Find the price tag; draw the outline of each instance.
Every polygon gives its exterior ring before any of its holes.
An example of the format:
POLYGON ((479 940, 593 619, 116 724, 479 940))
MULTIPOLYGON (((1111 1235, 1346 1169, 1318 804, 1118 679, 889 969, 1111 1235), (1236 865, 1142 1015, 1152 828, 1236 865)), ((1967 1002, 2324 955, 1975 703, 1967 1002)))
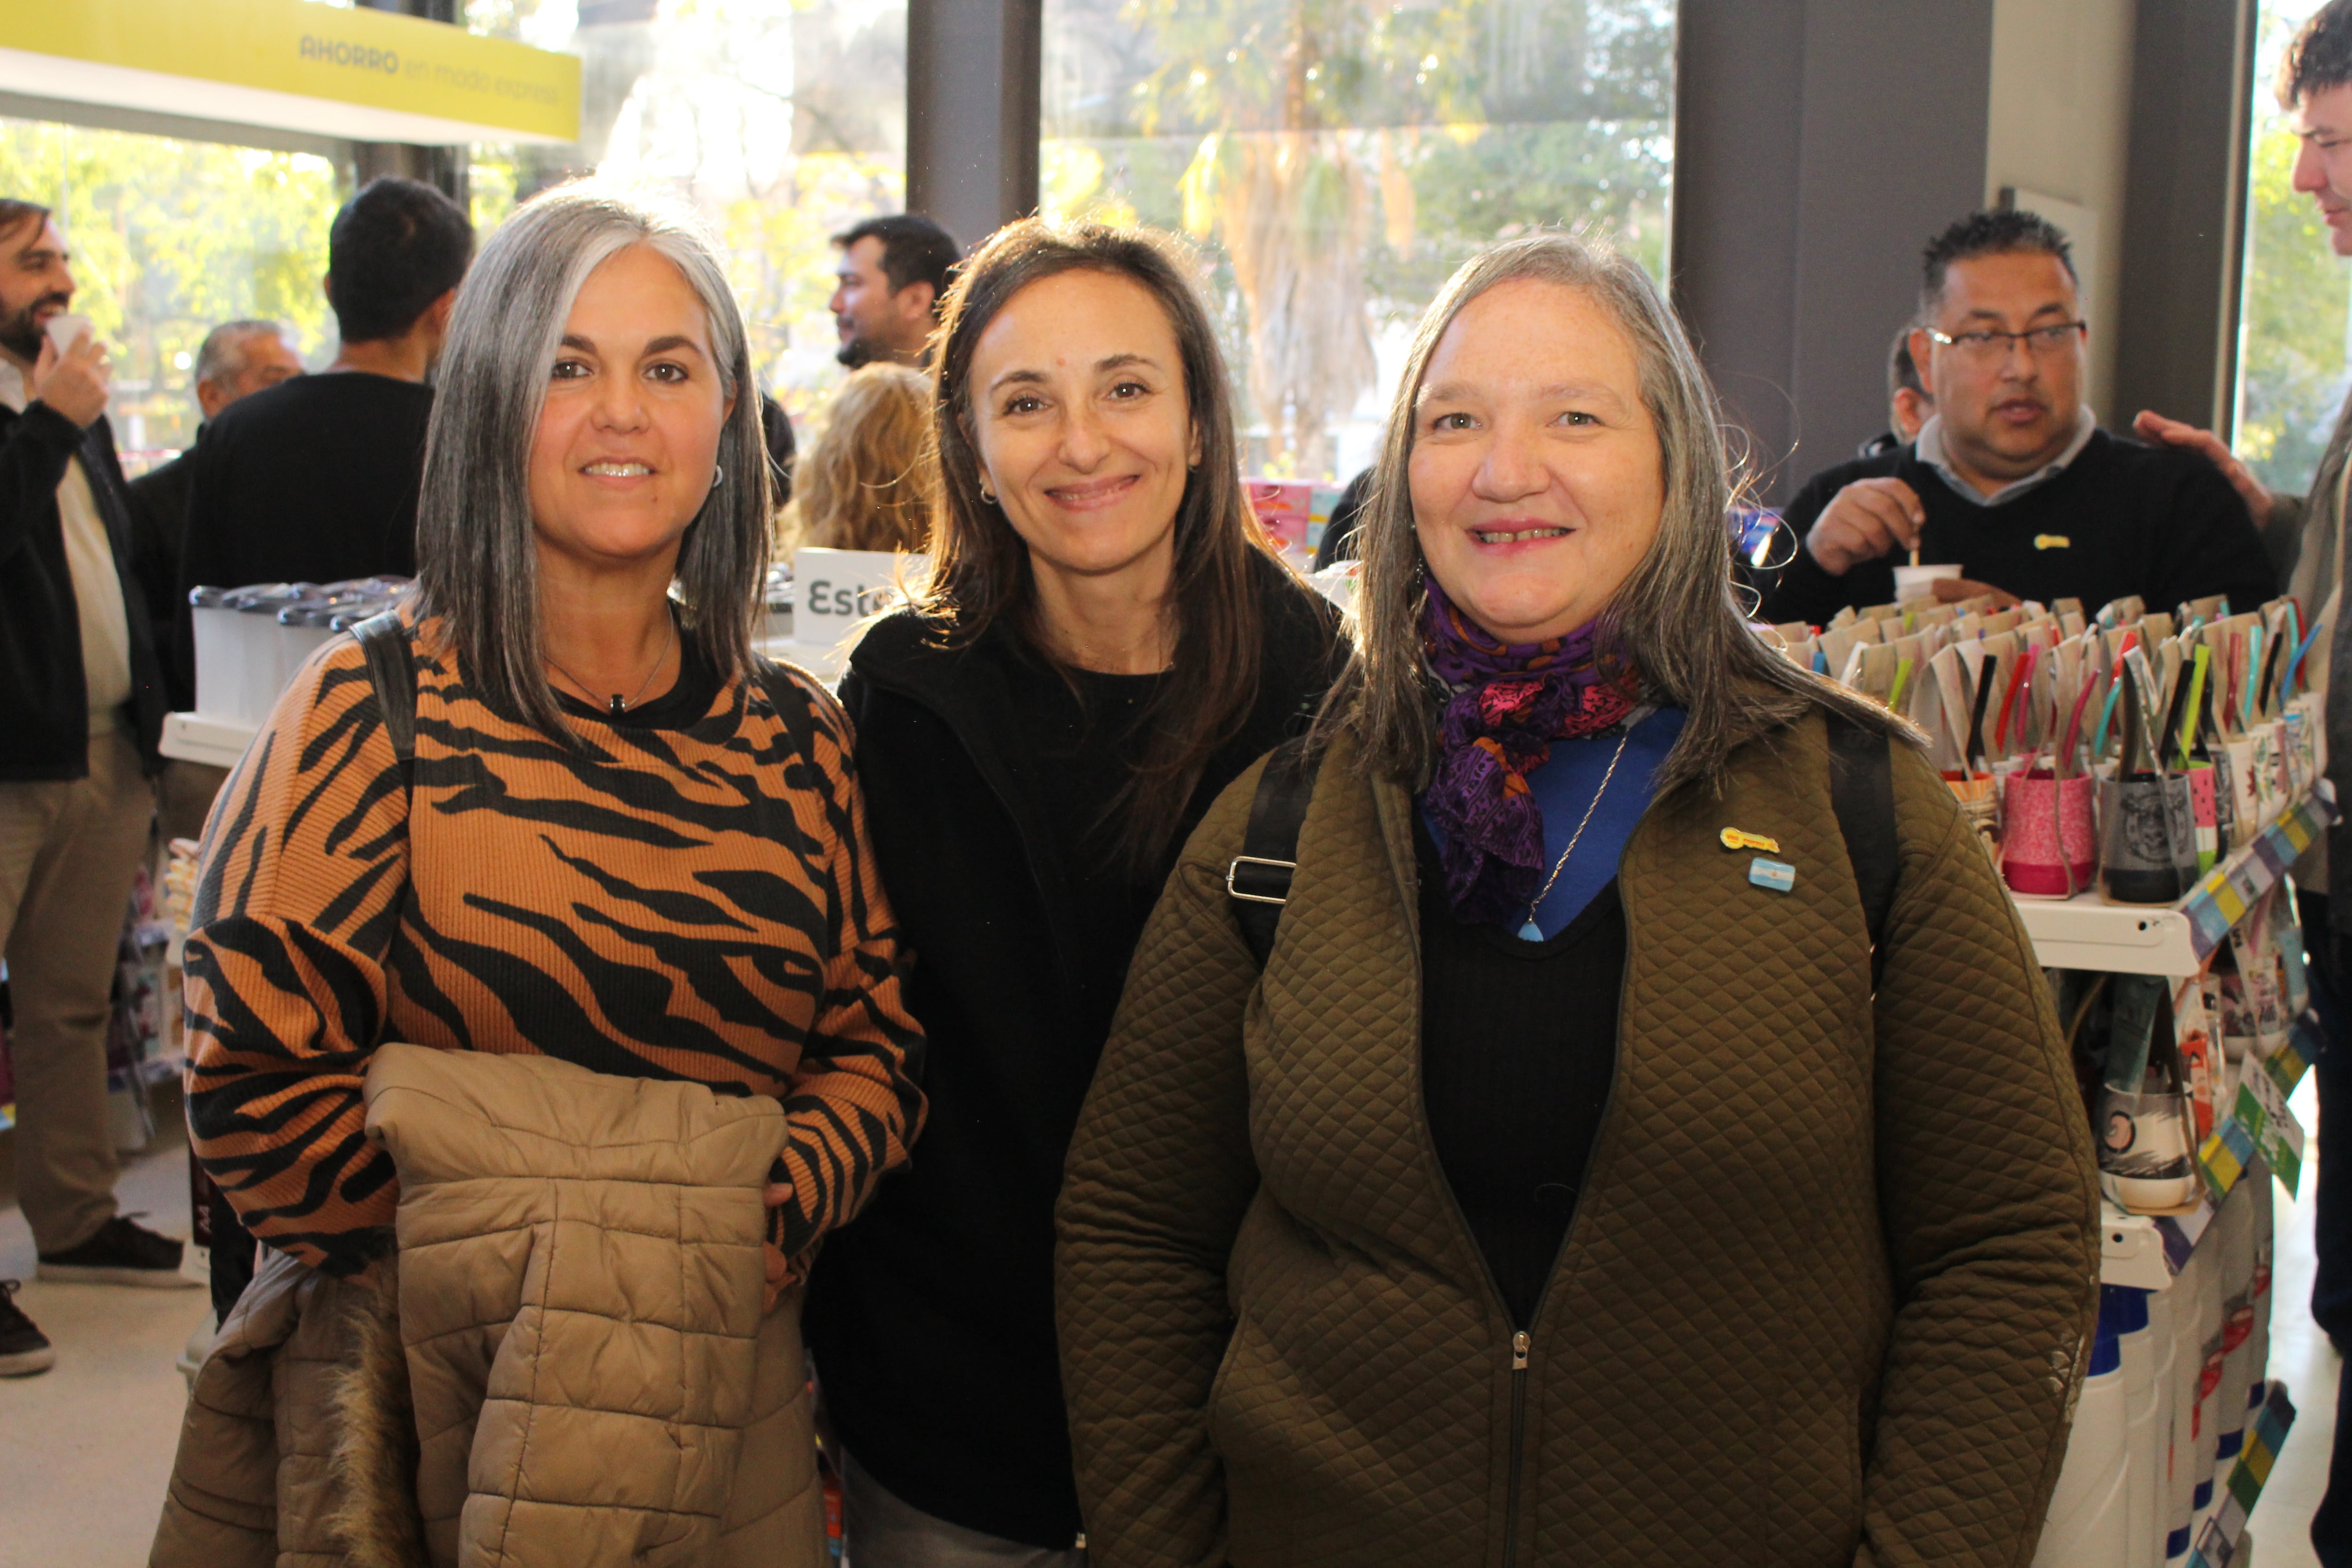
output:
POLYGON ((2243 1073, 2235 1113, 2246 1126, 2255 1147, 2293 1195, 2297 1190, 2306 1136, 2266 1069, 2243 1073))

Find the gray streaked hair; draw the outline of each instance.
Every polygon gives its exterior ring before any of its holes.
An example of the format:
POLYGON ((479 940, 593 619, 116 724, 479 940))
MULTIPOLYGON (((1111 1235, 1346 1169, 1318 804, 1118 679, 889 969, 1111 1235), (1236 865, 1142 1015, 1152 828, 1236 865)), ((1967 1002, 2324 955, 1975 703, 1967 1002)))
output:
POLYGON ((530 454, 562 332, 576 295, 592 271, 616 252, 643 244, 673 263, 702 303, 723 392, 735 402, 720 437, 717 462, 723 474, 684 537, 674 577, 687 634, 724 680, 751 669, 752 607, 766 566, 769 502, 766 457, 747 333, 713 239, 689 215, 639 193, 585 179, 550 190, 519 207, 484 247, 460 289, 436 374, 417 524, 420 612, 443 617, 466 676, 488 698, 567 744, 572 739, 546 678, 529 478, 530 454))
POLYGON ((1420 790, 1435 764, 1437 691, 1425 670, 1421 626, 1427 596, 1408 482, 1418 404, 1428 366, 1452 321, 1470 301, 1505 281, 1538 279, 1576 289, 1598 305, 1626 335, 1635 353, 1642 397, 1659 437, 1664 498, 1656 538, 1601 615, 1601 647, 1633 668, 1647 697, 1685 708, 1687 722, 1655 781, 1660 794, 1692 780, 1716 786, 1733 747, 1821 705, 1888 735, 1916 737, 1915 731, 1872 700, 1801 669, 1758 638, 1738 600, 1726 516, 1740 481, 1727 453, 1724 417, 1713 389, 1678 320, 1639 265, 1604 246, 1560 233, 1540 233, 1499 245, 1463 264, 1424 313, 1410 347, 1360 526, 1362 573, 1349 628, 1355 650, 1316 725, 1319 744, 1346 731, 1359 740, 1363 770, 1420 790))
POLYGON ((262 335, 276 336, 290 342, 290 335, 283 324, 274 320, 243 319, 217 325, 205 335, 194 361, 193 384, 216 383, 244 370, 244 344, 251 338, 262 335))

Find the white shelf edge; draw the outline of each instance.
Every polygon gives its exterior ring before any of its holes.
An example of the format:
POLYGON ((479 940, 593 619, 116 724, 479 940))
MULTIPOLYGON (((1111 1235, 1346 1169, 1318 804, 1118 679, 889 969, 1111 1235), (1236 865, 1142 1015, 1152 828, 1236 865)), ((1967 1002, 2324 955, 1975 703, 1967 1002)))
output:
POLYGON ((164 757, 225 768, 235 768, 259 731, 259 726, 189 712, 174 712, 166 716, 158 748, 164 757))

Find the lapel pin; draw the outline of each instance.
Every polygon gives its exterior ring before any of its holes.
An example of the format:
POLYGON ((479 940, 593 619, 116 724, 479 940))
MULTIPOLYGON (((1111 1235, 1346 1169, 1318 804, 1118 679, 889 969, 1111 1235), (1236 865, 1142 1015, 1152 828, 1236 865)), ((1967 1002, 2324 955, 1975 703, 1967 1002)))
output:
POLYGON ((1726 827, 1718 834, 1719 841, 1727 850, 1752 849, 1778 855, 1780 848, 1777 840, 1764 835, 1749 833, 1734 827, 1726 827))
POLYGON ((1794 867, 1787 863, 1759 856, 1751 860, 1748 878, 1752 884, 1783 893, 1792 890, 1795 876, 1794 867))
POLYGON ((2059 534, 2042 533, 2035 536, 2033 542, 2036 551, 2044 551, 2055 549, 2067 549, 2071 547, 2071 536, 2059 534))

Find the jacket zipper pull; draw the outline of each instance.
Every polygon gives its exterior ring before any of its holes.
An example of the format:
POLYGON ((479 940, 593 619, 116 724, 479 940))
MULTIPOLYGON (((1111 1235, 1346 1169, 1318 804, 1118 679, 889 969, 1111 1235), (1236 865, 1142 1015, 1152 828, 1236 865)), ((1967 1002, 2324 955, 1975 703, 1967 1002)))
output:
POLYGON ((1514 1334, 1512 1342, 1512 1371, 1524 1372, 1528 1368, 1532 1338, 1528 1331, 1520 1331, 1514 1334))

